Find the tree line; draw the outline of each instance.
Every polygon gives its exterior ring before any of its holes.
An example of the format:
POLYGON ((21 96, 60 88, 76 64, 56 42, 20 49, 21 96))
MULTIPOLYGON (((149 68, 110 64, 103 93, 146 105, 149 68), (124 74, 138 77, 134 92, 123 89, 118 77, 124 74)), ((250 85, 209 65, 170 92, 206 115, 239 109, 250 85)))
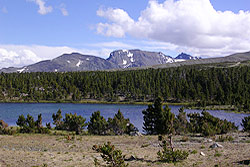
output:
POLYGON ((162 96, 165 102, 196 102, 198 105, 203 106, 215 104, 220 105, 234 105, 238 107, 240 111, 249 111, 250 107, 250 67, 246 66, 227 68, 204 68, 197 66, 186 66, 173 68, 159 69, 131 70, 129 71, 106 71, 84 72, 49 73, 40 72, 34 73, 13 73, 9 74, 3 73, 0 74, 0 100, 3 101, 58 101, 56 102, 65 101, 74 102, 92 99, 104 101, 153 101, 157 96, 162 96))
MULTIPOLYGON (((19 127, 16 132, 25 133, 50 133, 52 129, 59 131, 64 131, 75 132, 77 135, 81 134, 102 135, 122 135, 126 134, 130 135, 130 134, 138 132, 138 130, 130 121, 130 120, 125 118, 120 110, 115 114, 113 118, 108 118, 108 120, 101 116, 100 111, 93 112, 90 118, 90 122, 86 122, 86 118, 85 118, 80 115, 70 113, 66 113, 64 119, 59 108, 57 112, 52 115, 53 123, 54 127, 53 129, 50 123, 46 123, 46 127, 43 127, 42 122, 42 114, 39 114, 36 122, 33 117, 29 114, 25 117, 24 115, 20 115, 16 123, 19 127), (84 130, 87 126, 87 131, 84 130)), ((8 125, 1 120, 0 122, 0 129, 1 127, 1 121, 5 124, 3 128, 7 130, 8 125)))

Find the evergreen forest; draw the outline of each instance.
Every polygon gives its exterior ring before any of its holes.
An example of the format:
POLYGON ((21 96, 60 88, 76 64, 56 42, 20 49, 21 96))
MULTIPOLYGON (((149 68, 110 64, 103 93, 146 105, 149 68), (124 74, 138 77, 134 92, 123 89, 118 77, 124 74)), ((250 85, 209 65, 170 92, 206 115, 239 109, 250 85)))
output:
POLYGON ((198 66, 184 66, 175 68, 155 69, 132 70, 122 71, 99 71, 55 73, 46 73, 42 72, 32 73, 0 73, 0 101, 5 102, 16 102, 14 101, 25 102, 34 101, 39 102, 43 101, 66 102, 80 102, 89 100, 93 100, 108 102, 152 102, 156 97, 161 96, 165 102, 172 102, 176 103, 185 102, 189 103, 193 102, 200 106, 213 105, 233 105, 238 107, 241 111, 250 109, 250 66, 243 66, 227 68, 202 68, 198 66))

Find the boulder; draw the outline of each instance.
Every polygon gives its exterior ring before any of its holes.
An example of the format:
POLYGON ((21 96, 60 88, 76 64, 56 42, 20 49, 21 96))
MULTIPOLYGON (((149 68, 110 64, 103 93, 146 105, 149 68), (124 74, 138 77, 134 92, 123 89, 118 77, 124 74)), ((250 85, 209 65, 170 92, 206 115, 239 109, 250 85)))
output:
POLYGON ((205 153, 201 152, 200 155, 205 156, 205 153))
POLYGON ((215 143, 211 145, 210 148, 223 148, 223 146, 217 143, 215 143))
POLYGON ((137 131, 132 131, 134 132, 130 132, 130 136, 142 136, 142 134, 141 133, 137 131))

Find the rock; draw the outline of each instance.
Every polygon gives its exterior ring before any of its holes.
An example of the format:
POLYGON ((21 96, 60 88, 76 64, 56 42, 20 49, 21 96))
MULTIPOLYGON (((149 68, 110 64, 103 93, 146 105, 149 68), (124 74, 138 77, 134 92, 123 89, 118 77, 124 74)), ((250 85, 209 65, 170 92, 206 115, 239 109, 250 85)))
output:
POLYGON ((132 154, 130 157, 125 160, 128 161, 132 161, 136 160, 136 159, 132 154))
POLYGON ((223 146, 217 143, 215 143, 211 145, 210 148, 223 148, 223 146))
POLYGON ((142 136, 142 134, 140 132, 136 131, 134 132, 130 132, 130 136, 142 136))
POLYGON ((201 152, 200 155, 205 156, 205 153, 201 152))
POLYGON ((206 141, 210 143, 214 141, 212 139, 208 139, 208 140, 206 141))

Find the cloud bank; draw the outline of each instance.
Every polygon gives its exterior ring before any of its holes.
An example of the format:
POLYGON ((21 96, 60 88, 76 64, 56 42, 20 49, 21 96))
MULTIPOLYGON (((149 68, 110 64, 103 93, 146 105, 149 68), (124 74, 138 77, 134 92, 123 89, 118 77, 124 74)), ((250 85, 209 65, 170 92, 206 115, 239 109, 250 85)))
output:
POLYGON ((53 47, 34 45, 30 46, 16 45, 0 45, 0 68, 11 67, 20 67, 38 62, 38 61, 52 59, 59 56, 64 53, 69 53, 77 51, 77 50, 67 47, 53 47))
POLYGON ((240 52, 249 50, 250 42, 250 11, 239 11, 237 14, 230 11, 216 11, 209 0, 181 0, 177 1, 171 0, 166 0, 165 2, 161 3, 155 0, 150 0, 146 9, 141 12, 140 17, 136 20, 132 19, 127 12, 121 9, 115 9, 111 8, 105 9, 100 9, 97 11, 97 15, 108 20, 107 22, 97 24, 97 33, 109 36, 122 38, 128 35, 141 39, 146 39, 158 41, 176 45, 178 50, 185 51, 195 54, 200 55, 214 56, 215 55, 225 55, 236 52, 240 52))
MULTIPOLYGON (((87 47, 94 47, 92 49, 88 49, 84 48, 79 49, 63 46, 53 47, 53 46, 31 45, 25 46, 27 45, 1 45, 0 43, 0 70, 1 68, 14 67, 21 67, 35 63, 36 63, 43 60, 50 60, 59 56, 63 54, 69 54, 73 52, 76 52, 87 55, 91 55, 98 56, 103 58, 107 58, 112 50, 111 48, 108 48, 114 46, 112 44, 119 45, 119 43, 100 43, 97 45, 98 44, 93 44, 93 46, 88 45, 90 46, 87 47), (107 48, 103 48, 102 46, 106 46, 107 48)), ((123 47, 124 45, 121 44, 123 47)))

